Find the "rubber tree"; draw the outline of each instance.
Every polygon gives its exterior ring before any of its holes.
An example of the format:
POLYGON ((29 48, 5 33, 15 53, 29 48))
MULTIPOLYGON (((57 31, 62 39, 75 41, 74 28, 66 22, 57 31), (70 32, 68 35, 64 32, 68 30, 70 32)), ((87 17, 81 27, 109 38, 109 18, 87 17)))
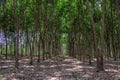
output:
POLYGON ((19 40, 19 17, 17 15, 17 0, 14 0, 14 10, 15 24, 15 47, 14 45, 15 53, 15 67, 18 68, 19 66, 19 62, 18 64, 19 58, 19 50, 18 46, 19 42, 18 44, 19 40))

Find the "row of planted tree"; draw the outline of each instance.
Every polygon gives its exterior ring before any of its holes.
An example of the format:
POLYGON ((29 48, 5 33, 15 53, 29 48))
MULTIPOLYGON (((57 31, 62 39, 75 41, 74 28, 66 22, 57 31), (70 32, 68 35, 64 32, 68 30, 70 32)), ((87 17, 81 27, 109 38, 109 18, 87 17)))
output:
POLYGON ((0 29, 1 33, 0 42, 1 42, 0 46, 1 54, 5 55, 6 59, 8 59, 10 55, 14 57, 16 62, 15 65, 18 69, 19 63, 18 64, 20 57, 22 57, 26 55, 28 56, 29 55, 30 60, 30 64, 33 64, 33 56, 37 56, 38 58, 38 62, 40 62, 40 60, 44 60, 58 55, 63 55, 66 53, 70 56, 83 60, 86 58, 90 59, 89 60, 90 65, 91 64, 91 60, 95 58, 97 59, 97 66, 98 70, 104 70, 103 64, 104 58, 108 59, 112 57, 116 60, 120 57, 120 24, 120 11, 119 7, 120 1, 118 0, 85 0, 70 0, 72 1, 66 0, 1 0, 0 3, 0 29))

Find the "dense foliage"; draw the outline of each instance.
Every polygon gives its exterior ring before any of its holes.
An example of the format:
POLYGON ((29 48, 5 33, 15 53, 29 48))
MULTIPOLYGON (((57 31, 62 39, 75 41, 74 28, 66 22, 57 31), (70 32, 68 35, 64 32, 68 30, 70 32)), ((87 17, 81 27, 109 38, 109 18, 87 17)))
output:
POLYGON ((43 56, 43 61, 49 53, 50 55, 49 57, 58 55, 62 55, 67 54, 71 56, 75 57, 81 60, 84 56, 91 58, 96 57, 95 53, 96 54, 100 53, 104 56, 108 58, 113 56, 115 60, 120 57, 120 31, 120 22, 119 18, 120 18, 119 0, 66 0, 0 0, 0 50, 1 54, 5 54, 7 60, 8 56, 9 55, 20 54, 19 56, 15 55, 17 57, 28 55, 30 54, 31 58, 31 64, 33 63, 32 58, 33 60, 33 55, 39 56, 38 57, 38 61, 40 61, 41 56, 43 56), (94 51, 97 50, 97 53, 94 51), (105 1, 105 5, 103 2, 105 1), (95 43, 97 44, 95 47, 95 43))

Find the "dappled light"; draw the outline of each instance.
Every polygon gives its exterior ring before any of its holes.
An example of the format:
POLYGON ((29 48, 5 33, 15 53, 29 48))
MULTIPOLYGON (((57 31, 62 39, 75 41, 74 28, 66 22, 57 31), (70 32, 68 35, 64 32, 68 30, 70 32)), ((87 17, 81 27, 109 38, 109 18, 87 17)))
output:
POLYGON ((111 67, 112 64, 111 63, 107 64, 106 62, 106 65, 105 72, 96 73, 95 68, 94 66, 91 66, 87 64, 84 64, 84 62, 78 60, 73 58, 65 57, 67 58, 60 62, 58 61, 60 60, 55 60, 55 61, 51 59, 52 60, 47 60, 38 64, 31 65, 27 64, 29 63, 29 60, 20 59, 22 60, 20 61, 27 61, 23 63, 20 64, 22 65, 20 65, 18 70, 14 68, 14 65, 12 61, 6 61, 6 64, 2 65, 0 69, 2 76, 3 74, 2 80, 7 79, 13 79, 11 80, 16 79, 16 80, 27 79, 32 79, 32 80, 36 79, 41 80, 39 79, 46 80, 69 80, 84 79, 88 79, 86 80, 93 79, 97 79, 104 80, 108 78, 108 76, 109 76, 111 80, 114 80, 115 77, 116 80, 120 78, 120 74, 119 69, 117 65, 113 65, 116 67, 111 67), (8 65, 13 65, 13 66, 9 67, 5 67, 7 66, 7 62, 10 64, 8 65), (101 78, 101 76, 102 74, 103 78, 101 78), (12 62, 10 63, 8 62, 12 62), (103 75, 104 73, 104 77, 103 75), (2 69, 3 68, 5 69, 2 69))
POLYGON ((120 0, 0 0, 0 80, 120 80, 120 0))

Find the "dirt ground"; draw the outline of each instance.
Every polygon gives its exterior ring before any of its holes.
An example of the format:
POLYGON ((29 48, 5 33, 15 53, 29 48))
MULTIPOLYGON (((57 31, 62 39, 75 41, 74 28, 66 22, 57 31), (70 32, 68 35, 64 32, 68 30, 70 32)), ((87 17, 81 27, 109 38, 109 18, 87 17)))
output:
POLYGON ((92 61, 92 65, 90 66, 87 61, 83 62, 73 58, 69 57, 65 57, 65 59, 59 59, 54 58, 49 60, 43 61, 42 61, 39 63, 38 64, 35 58, 34 62, 35 60, 34 65, 29 65, 29 59, 22 59, 18 62, 20 63, 18 71, 14 66, 14 60, 5 60, 1 61, 0 66, 0 80, 120 80, 120 61, 112 61, 114 60, 105 61, 105 72, 96 72, 95 65, 97 63, 93 62, 92 61))

